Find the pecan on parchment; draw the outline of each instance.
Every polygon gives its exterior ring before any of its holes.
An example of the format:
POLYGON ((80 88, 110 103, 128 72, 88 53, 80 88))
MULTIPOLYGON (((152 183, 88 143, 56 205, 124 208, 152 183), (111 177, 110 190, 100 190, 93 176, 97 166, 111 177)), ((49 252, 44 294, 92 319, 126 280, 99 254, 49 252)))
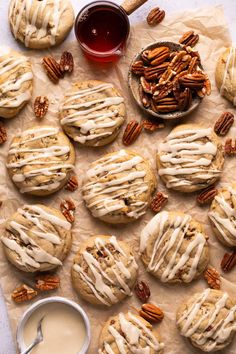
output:
POLYGON ((164 317, 164 313, 163 312, 160 308, 155 305, 150 303, 145 303, 147 304, 143 304, 140 311, 139 310, 139 315, 149 322, 157 322, 161 321, 164 317))
POLYGON ((224 136, 226 135, 233 124, 234 122, 234 115, 230 112, 225 112, 221 114, 221 115, 217 120, 214 126, 214 130, 217 135, 224 136))
POLYGON ((65 217, 70 223, 73 223, 75 219, 74 216, 74 212, 76 208, 74 202, 71 200, 65 200, 61 202, 60 207, 62 213, 65 217))
POLYGON ((143 281, 138 281, 135 286, 134 289, 137 296, 140 300, 140 301, 145 302, 147 301, 151 294, 150 291, 150 289, 147 283, 143 281))
POLYGON ((59 66, 62 73, 72 73, 72 72, 74 68, 74 61, 73 56, 70 52, 66 51, 64 51, 61 56, 60 62, 59 66))
POLYGON ((42 274, 37 276, 36 275, 35 281, 36 279, 36 285, 35 285, 38 290, 43 291, 55 290, 55 289, 59 288, 60 284, 60 279, 58 276, 49 274, 42 274))
POLYGON ((70 177, 65 187, 65 189, 70 191, 72 192, 78 189, 78 180, 76 175, 74 175, 70 177))
POLYGON ((210 267, 204 272, 204 277, 208 284, 210 288, 215 289, 220 289, 221 284, 220 275, 218 271, 214 268, 210 267))
POLYGON ((54 57, 50 56, 45 56, 43 59, 42 63, 46 73, 50 80, 54 83, 58 83, 59 79, 63 77, 63 74, 60 68, 60 66, 54 57))
POLYGON ((140 124, 135 120, 131 120, 127 125, 122 138, 123 144, 127 146, 132 144, 138 137, 141 133, 142 129, 142 125, 140 124))
POLYGON ((34 298, 38 294, 36 290, 24 284, 21 286, 16 288, 13 292, 11 296, 13 301, 14 301, 17 303, 21 303, 25 301, 28 301, 34 298))
POLYGON ((151 210, 157 213, 158 212, 162 209, 167 202, 168 200, 168 196, 165 194, 161 192, 157 192, 155 196, 153 198, 150 205, 151 210))
POLYGON ((197 202, 202 205, 206 204, 211 202, 217 194, 218 191, 217 190, 214 186, 210 186, 206 188, 197 196, 197 202))
POLYGON ((188 46, 194 47, 197 43, 199 39, 199 35, 194 33, 195 32, 191 30, 187 32, 183 34, 184 35, 180 38, 179 43, 183 45, 188 46))
POLYGON ((39 118, 43 118, 46 114, 48 110, 49 105, 49 101, 47 97, 45 96, 37 96, 34 102, 34 112, 36 117, 39 118))
POLYGON ((159 7, 155 7, 157 8, 153 8, 149 13, 147 17, 147 22, 150 26, 154 26, 158 24, 163 21, 163 20, 165 16, 165 11, 160 9, 159 7))
POLYGON ((236 264, 236 252, 232 252, 234 253, 225 253, 221 262, 221 267, 224 272, 228 272, 232 270, 236 264))
POLYGON ((5 141, 6 143, 7 137, 7 132, 5 127, 1 125, 0 126, 0 145, 4 143, 5 141))

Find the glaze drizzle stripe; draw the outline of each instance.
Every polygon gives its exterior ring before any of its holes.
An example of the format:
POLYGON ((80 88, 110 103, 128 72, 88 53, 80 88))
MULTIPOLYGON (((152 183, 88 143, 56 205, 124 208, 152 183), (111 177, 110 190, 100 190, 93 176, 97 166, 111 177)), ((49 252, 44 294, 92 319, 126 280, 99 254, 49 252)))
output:
POLYGON ((119 287, 119 291, 125 294, 130 296, 132 295, 131 290, 124 279, 131 279, 131 274, 127 267, 124 264, 121 258, 112 254, 107 246, 108 242, 113 246, 115 250, 119 252, 122 257, 126 260, 130 259, 129 264, 133 269, 137 269, 137 265, 135 259, 131 256, 125 253, 123 249, 119 245, 115 237, 116 236, 111 236, 108 241, 97 237, 94 242, 96 249, 106 253, 109 257, 109 262, 108 264, 106 258, 103 259, 109 269, 114 275, 116 280, 114 282, 111 278, 92 254, 86 251, 82 252, 82 256, 88 267, 93 274, 93 278, 88 275, 82 268, 79 264, 74 264, 73 269, 78 272, 85 283, 87 284, 99 301, 109 306, 117 302, 118 298, 114 294, 112 290, 114 286, 117 290, 117 282, 119 287))
POLYGON ((226 303, 229 298, 227 293, 223 293, 223 294, 216 303, 213 308, 205 312, 203 316, 200 312, 200 317, 198 321, 195 320, 204 303, 206 303, 209 295, 210 295, 211 289, 207 289, 198 296, 192 305, 189 309, 185 310, 183 314, 178 321, 179 326, 183 321, 185 322, 181 330, 181 334, 186 337, 190 337, 194 334, 194 342, 199 345, 204 345, 207 352, 208 351, 212 351, 218 344, 222 343, 230 337, 232 331, 236 331, 236 319, 235 321, 236 306, 234 306, 227 312, 229 313, 224 313, 224 318, 220 320, 217 318, 222 309, 226 306, 226 303), (197 333, 200 325, 202 326, 203 322, 205 324, 203 329, 201 329, 201 333, 197 333), (213 322, 218 321, 215 323, 213 322))
MULTIPOLYGON (((142 157, 139 156, 129 157, 125 150, 121 150, 112 156, 102 158, 94 163, 91 168, 87 171, 88 181, 82 186, 83 198, 87 205, 91 210, 93 215, 99 217, 106 215, 113 211, 123 210, 122 209, 127 208, 122 198, 124 197, 128 198, 134 195, 139 195, 148 190, 148 186, 144 179, 146 175, 145 170, 130 171, 139 164, 144 161, 142 157), (128 160, 120 162, 119 159, 127 156, 128 160), (122 173, 121 177, 116 178, 116 173, 122 173)), ((130 200, 129 210, 126 215, 137 218, 145 213, 147 202, 130 200)))
POLYGON ((195 255, 189 266, 190 266, 189 271, 184 277, 185 280, 189 282, 193 279, 196 274, 198 265, 206 242, 204 235, 197 232, 194 238, 188 245, 184 253, 180 255, 180 250, 184 241, 184 238, 192 220, 191 216, 187 215, 175 217, 172 221, 168 212, 163 211, 152 218, 150 222, 146 226, 141 233, 140 244, 140 254, 146 253, 145 252, 149 239, 155 235, 155 241, 149 263, 147 269, 150 272, 156 272, 160 269, 164 262, 168 261, 161 276, 161 281, 166 282, 174 278, 178 272, 186 263, 190 261, 193 256, 193 251, 195 255), (169 258, 165 257, 171 249, 173 251, 173 255, 169 258))

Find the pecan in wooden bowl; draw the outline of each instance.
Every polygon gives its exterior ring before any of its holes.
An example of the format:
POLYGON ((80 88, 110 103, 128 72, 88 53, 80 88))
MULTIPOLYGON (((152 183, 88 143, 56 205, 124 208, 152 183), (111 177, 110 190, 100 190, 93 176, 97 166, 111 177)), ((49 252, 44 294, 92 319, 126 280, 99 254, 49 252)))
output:
POLYGON ((185 116, 194 110, 201 102, 205 95, 211 94, 211 86, 210 81, 207 75, 203 70, 199 53, 189 46, 185 46, 173 42, 161 41, 149 45, 133 58, 129 71, 128 83, 135 100, 140 107, 153 116, 165 119, 176 119, 185 116))

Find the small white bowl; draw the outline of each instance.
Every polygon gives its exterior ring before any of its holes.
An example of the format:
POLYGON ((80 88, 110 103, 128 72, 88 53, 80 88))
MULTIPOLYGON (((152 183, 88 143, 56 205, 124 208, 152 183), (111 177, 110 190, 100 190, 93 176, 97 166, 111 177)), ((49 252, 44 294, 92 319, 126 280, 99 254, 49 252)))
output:
POLYGON ((81 306, 76 303, 75 302, 62 297, 50 297, 45 299, 41 300, 38 301, 28 308, 23 315, 18 325, 16 336, 17 342, 20 352, 21 352, 27 349, 27 348, 24 341, 24 329, 25 325, 29 318, 34 312, 36 310, 40 307, 46 304, 51 303, 62 303, 70 306, 74 308, 81 316, 84 322, 86 331, 86 336, 84 344, 80 351, 76 354, 84 354, 87 352, 90 342, 91 336, 90 323, 88 317, 85 312, 81 307, 81 306))

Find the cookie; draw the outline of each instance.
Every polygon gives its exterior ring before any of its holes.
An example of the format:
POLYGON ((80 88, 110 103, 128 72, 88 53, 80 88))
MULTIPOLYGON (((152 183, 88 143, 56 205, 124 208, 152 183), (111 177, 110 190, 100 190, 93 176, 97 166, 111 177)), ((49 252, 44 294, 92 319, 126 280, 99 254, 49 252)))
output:
POLYGON ((48 48, 59 44, 63 41, 70 31, 74 22, 74 12, 70 0, 30 0, 32 1, 24 0, 11 0, 9 7, 9 20, 10 26, 13 36, 27 47, 35 49, 39 49, 48 48))
POLYGON ((21 193, 43 196, 51 194, 60 189, 65 185, 69 177, 70 172, 73 170, 75 161, 75 154, 74 149, 67 136, 56 128, 48 126, 40 126, 22 132, 14 137, 9 149, 6 167, 12 180, 19 189, 21 193))
POLYGON ((91 237, 80 245, 79 250, 74 260, 74 263, 72 267, 72 278, 73 286, 83 299, 93 304, 110 306, 121 301, 127 296, 131 296, 132 294, 131 290, 136 280, 138 267, 130 248, 124 241, 117 241, 116 236, 106 236, 100 235, 91 237))
POLYGON ((205 269, 208 263, 209 258, 208 249, 207 238, 204 232, 202 225, 193 219, 190 215, 179 212, 170 212, 164 211, 155 215, 144 228, 142 231, 140 241, 140 253, 143 262, 149 272, 163 282, 183 282, 188 283, 199 276, 205 269))
POLYGON ((217 194, 212 202, 211 207, 209 212, 209 216, 214 233, 221 243, 222 242, 225 246, 232 247, 236 247, 236 184, 232 184, 222 188, 218 190, 218 194, 217 194))
POLYGON ((61 124, 66 134, 74 140, 74 141, 86 146, 103 146, 113 141, 119 133, 120 128, 124 121, 125 115, 125 107, 123 98, 115 87, 110 83, 94 80, 86 81, 75 83, 66 94, 61 109, 61 124))
POLYGON ((104 354, 137 353, 159 354, 163 353, 164 344, 160 340, 157 334, 157 330, 152 328, 152 325, 141 317, 128 312, 129 313, 120 313, 116 316, 111 317, 105 324, 101 332, 100 339, 100 348, 98 351, 99 354, 104 354))
POLYGON ((42 205, 24 205, 23 207, 18 209, 16 213, 13 214, 11 218, 6 221, 6 232, 1 238, 4 251, 9 261, 19 269, 26 272, 47 271, 54 269, 62 264, 62 262, 68 253, 71 247, 72 238, 71 235, 71 225, 65 218, 61 212, 53 208, 42 205))
POLYGON ((236 106, 236 48, 232 47, 229 47, 221 54, 218 60, 216 68, 215 76, 216 84, 219 90, 221 95, 231 102, 236 106))
POLYGON ((151 199, 151 195, 155 188, 155 177, 149 163, 142 157, 134 152, 126 150, 120 150, 120 151, 108 154, 92 163, 86 175, 82 188, 83 198, 88 208, 91 212, 93 216, 111 224, 127 223, 135 220, 145 213, 151 199))
POLYGON ((232 340, 236 330, 236 303, 231 299, 227 293, 219 290, 207 289, 202 292, 196 294, 183 303, 180 307, 177 313, 177 326, 181 335, 189 339, 191 344, 205 352, 214 352, 225 348, 232 340))
POLYGON ((159 175, 168 188, 183 192, 192 192, 206 188, 220 178, 222 172, 224 161, 224 157, 223 148, 212 128, 204 128, 200 126, 192 124, 185 124, 175 127, 162 143, 160 144, 157 155, 157 166, 159 175))
POLYGON ((31 98, 33 83, 33 76, 29 59, 22 55, 18 53, 7 48, 0 48, 0 116, 4 118, 11 118, 17 115, 30 99, 31 98))

